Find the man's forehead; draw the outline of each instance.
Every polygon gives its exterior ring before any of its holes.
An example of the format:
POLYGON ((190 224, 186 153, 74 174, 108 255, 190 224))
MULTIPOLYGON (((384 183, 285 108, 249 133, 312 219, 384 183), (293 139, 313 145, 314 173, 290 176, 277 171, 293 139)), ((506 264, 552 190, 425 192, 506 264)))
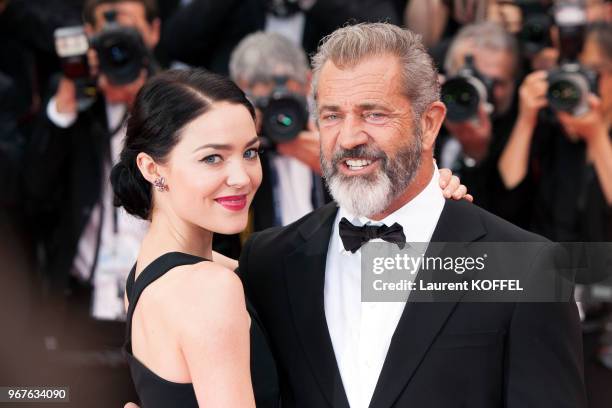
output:
POLYGON ((100 23, 104 21, 103 14, 107 11, 112 10, 116 10, 118 15, 117 17, 119 21, 123 17, 128 17, 132 19, 137 18, 146 18, 146 10, 144 4, 140 2, 134 1, 123 1, 125 2, 111 3, 103 3, 97 6, 94 11, 96 22, 100 23))
POLYGON ((381 61, 375 61, 369 59, 350 67, 338 67, 331 60, 325 63, 321 70, 317 94, 317 100, 328 99, 381 99, 400 90, 402 85, 399 64, 388 59, 381 61))

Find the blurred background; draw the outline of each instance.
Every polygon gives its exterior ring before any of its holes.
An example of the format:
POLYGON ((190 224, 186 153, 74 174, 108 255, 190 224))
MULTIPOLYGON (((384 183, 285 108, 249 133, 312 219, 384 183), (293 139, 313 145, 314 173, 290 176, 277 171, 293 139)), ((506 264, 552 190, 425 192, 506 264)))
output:
MULTIPOLYGON (((0 192, 0 362, 0 386, 70 386, 72 407, 110 407, 137 400, 120 348, 124 338, 123 291, 127 274, 134 263, 147 225, 114 208, 108 175, 119 154, 130 105, 146 79, 163 69, 196 66, 229 76, 242 88, 258 110, 258 130, 266 147, 262 160, 265 179, 253 202, 248 229, 241 235, 215 237, 215 250, 237 258, 243 241, 250 232, 288 223, 331 200, 320 177, 318 134, 309 114, 310 55, 323 37, 344 24, 385 21, 419 32, 439 69, 448 116, 436 143, 437 166, 449 168, 462 179, 478 205, 522 227, 556 241, 602 242, 612 240, 612 1, 597 0, 156 0, 0 0, 0 175, 4 185, 0 192)), ((577 290, 584 335, 585 369, 590 407, 612 407, 612 291, 605 285, 579 285, 577 290)))

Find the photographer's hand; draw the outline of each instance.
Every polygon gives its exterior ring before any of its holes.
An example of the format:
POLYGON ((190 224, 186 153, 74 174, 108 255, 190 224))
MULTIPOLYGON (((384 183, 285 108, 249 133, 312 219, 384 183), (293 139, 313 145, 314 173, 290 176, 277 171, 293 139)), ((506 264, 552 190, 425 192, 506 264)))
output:
POLYGON ((546 71, 536 71, 526 76, 519 89, 519 120, 523 120, 535 124, 537 121, 538 112, 544 107, 548 105, 548 102, 546 94, 548 89, 547 75, 548 75, 546 71))
POLYGON ((574 135, 578 136, 589 144, 595 137, 607 137, 608 125, 605 121, 604 114, 602 110, 601 101, 596 95, 590 94, 588 99, 589 107, 589 111, 579 116, 575 116, 565 112, 558 112, 557 117, 560 122, 568 133, 574 135))
POLYGON ((574 116, 564 112, 560 112, 556 115, 566 131, 570 134, 575 135, 584 140, 587 145, 587 152, 589 160, 593 162, 599 183, 609 206, 612 205, 612 145, 609 134, 609 123, 606 122, 603 111, 601 101, 597 96, 591 94, 589 97, 589 111, 582 115, 578 116, 574 116))
POLYGON ((301 161, 307 165, 318 174, 321 174, 320 161, 320 141, 319 134, 313 123, 309 121, 308 130, 300 132, 297 138, 291 141, 283 143, 279 143, 277 146, 277 150, 280 154, 293 157, 301 161))
POLYGON ((56 108, 58 113, 65 114, 69 114, 73 115, 77 113, 78 108, 76 94, 76 87, 73 81, 63 76, 60 80, 57 91, 55 95, 56 108))
POLYGON ((546 95, 548 87, 546 71, 535 71, 527 76, 519 88, 520 101, 519 102, 519 114, 509 139, 500 157, 498 164, 498 170, 506 188, 511 190, 523 181, 527 174, 529 159, 529 154, 533 133, 537 123, 538 112, 548 104, 546 95))

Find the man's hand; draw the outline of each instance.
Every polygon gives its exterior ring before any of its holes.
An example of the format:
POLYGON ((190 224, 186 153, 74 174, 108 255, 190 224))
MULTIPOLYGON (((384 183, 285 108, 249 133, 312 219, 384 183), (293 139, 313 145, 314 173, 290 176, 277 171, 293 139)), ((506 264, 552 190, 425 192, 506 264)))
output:
POLYGON ((73 81, 63 76, 60 80, 57 91, 55 95, 56 107, 58 113, 67 114, 76 114, 78 108, 76 94, 76 87, 73 81))
POLYGON ((312 122, 309 121, 308 130, 302 131, 295 140, 284 143, 279 143, 277 146, 277 150, 280 154, 293 157, 299 160, 307 165, 318 174, 321 174, 320 159, 320 139, 319 134, 312 122))
POLYGON ((547 94, 548 87, 547 76, 548 75, 546 71, 536 71, 526 76, 526 77, 519 89, 519 118, 526 120, 532 123, 536 123, 538 113, 542 108, 548 105, 547 94))
POLYGON ((461 144, 465 153, 471 157, 478 161, 484 159, 487 153, 492 133, 492 125, 488 114, 482 104, 479 107, 477 122, 476 121, 452 122, 448 120, 444 124, 449 131, 461 144))
POLYGON ((470 202, 473 202, 473 196, 467 193, 467 186, 460 184, 460 179, 456 176, 452 175, 451 170, 447 169, 440 169, 439 171, 440 175, 439 184, 443 190, 443 194, 445 198, 451 198, 455 200, 465 199, 470 202))
POLYGON ((589 111, 579 116, 574 116, 566 112, 558 112, 557 117, 564 128, 569 135, 575 135, 581 138, 588 144, 598 137, 607 137, 608 130, 608 126, 605 122, 601 99, 591 93, 588 98, 589 107, 589 111))

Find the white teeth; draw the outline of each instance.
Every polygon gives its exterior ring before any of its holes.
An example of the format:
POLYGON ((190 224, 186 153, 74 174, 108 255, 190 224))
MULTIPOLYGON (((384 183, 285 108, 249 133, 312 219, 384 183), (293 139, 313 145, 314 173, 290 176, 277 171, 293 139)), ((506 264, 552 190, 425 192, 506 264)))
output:
POLYGON ((345 161, 347 165, 351 170, 359 170, 372 163, 372 161, 370 160, 366 160, 362 159, 358 160, 354 159, 349 159, 345 161))

